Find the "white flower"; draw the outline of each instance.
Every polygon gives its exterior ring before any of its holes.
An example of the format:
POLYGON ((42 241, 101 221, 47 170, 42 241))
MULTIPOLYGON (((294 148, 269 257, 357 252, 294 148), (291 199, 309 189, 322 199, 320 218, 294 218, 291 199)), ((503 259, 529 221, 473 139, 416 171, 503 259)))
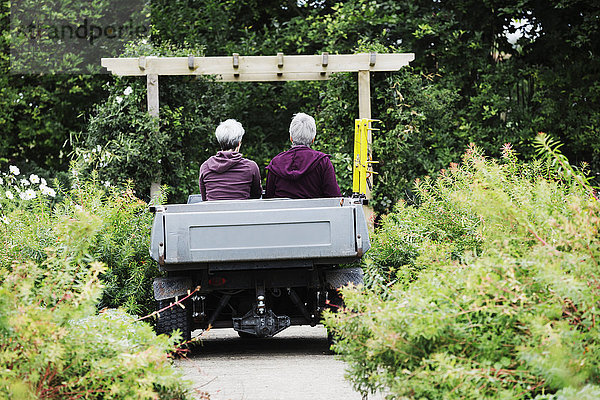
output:
POLYGON ((123 94, 126 96, 130 95, 133 91, 133 89, 129 86, 124 90, 123 94))
POLYGON ((110 187, 111 185, 109 181, 105 181, 104 184, 105 187, 110 187))
POLYGON ((21 199, 26 200, 30 200, 36 197, 36 195, 35 191, 31 189, 27 189, 25 192, 21 192, 19 195, 21 199))
POLYGON ((4 181, 1 177, 0 179, 0 185, 3 185, 4 183, 4 181))
POLYGON ((20 182, 23 186, 29 186, 30 184, 30 182, 26 179, 21 179, 20 182))
POLYGON ((41 182, 40 185, 46 186, 47 184, 46 180, 44 178, 40 178, 41 182))
POLYGON ((56 194, 55 190, 44 185, 40 185, 40 190, 42 194, 53 198, 57 195, 56 194))
POLYGON ((124 99, 120 96, 116 96, 115 99, 118 104, 120 104, 123 100, 124 99))
POLYGON ((10 219, 3 215, 3 216, 0 217, 0 222, 3 223, 7 225, 11 222, 10 219))
POLYGON ((35 174, 31 174, 29 177, 30 182, 34 184, 36 184, 40 182, 40 178, 36 175, 35 174))
POLYGON ((5 194, 8 199, 13 199, 14 197, 13 193, 10 191, 6 191, 5 194))
POLYGON ((13 165, 10 165, 9 168, 10 173, 14 174, 16 176, 20 174, 20 172, 19 168, 13 165))

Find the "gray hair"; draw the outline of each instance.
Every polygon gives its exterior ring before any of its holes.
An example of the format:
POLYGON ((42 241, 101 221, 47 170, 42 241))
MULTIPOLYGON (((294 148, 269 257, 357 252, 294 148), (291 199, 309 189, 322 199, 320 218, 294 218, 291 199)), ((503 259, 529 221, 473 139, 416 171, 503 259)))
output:
POLYGON ((216 128, 215 135, 222 150, 227 150, 236 149, 240 143, 243 136, 245 132, 242 124, 234 119, 229 119, 219 124, 220 125, 216 128))
POLYGON ((304 113, 298 113, 294 115, 294 116, 290 124, 289 133, 290 133, 290 137, 294 145, 310 145, 314 139, 316 135, 316 125, 315 121, 313 117, 304 113))

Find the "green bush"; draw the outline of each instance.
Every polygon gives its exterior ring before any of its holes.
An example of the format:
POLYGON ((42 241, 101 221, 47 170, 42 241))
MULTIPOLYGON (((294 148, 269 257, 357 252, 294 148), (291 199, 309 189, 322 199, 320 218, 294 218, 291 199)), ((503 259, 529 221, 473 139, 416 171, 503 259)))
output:
POLYGON ((100 218, 102 223, 91 244, 90 251, 94 258, 102 262, 108 267, 102 278, 104 288, 99 303, 99 308, 107 307, 112 308, 122 307, 130 313, 147 314, 154 308, 152 289, 152 279, 160 274, 156 264, 150 257, 148 250, 153 216, 148 210, 148 204, 138 199, 130 186, 116 187, 103 187, 94 173, 90 179, 81 179, 75 176, 73 186, 62 205, 87 211, 100 218))
POLYGON ((505 145, 503 161, 485 158, 476 147, 470 147, 460 165, 453 164, 435 179, 416 183, 419 206, 399 205, 376 234, 367 273, 369 287, 344 290, 347 310, 326 316, 326 324, 340 336, 335 348, 350 365, 349 375, 355 387, 362 391, 384 390, 392 398, 441 399, 590 399, 599 397, 600 359, 598 316, 598 278, 600 206, 586 182, 586 177, 571 167, 552 142, 540 136, 539 141, 548 160, 520 163, 509 145, 505 145))
MULTIPOLYGON (((45 257, 40 261, 13 258, 11 262, 3 256, 0 272, 0 364, 3 370, 0 376, 0 397, 19 399, 74 399, 78 398, 99 399, 182 399, 187 397, 187 391, 181 382, 181 378, 172 367, 168 354, 175 349, 178 337, 156 336, 149 325, 120 310, 110 310, 97 314, 96 307, 102 288, 100 276, 107 269, 102 263, 95 261, 91 247, 104 224, 100 217, 82 209, 69 215, 56 216, 52 219, 45 219, 42 223, 51 225, 55 240, 45 251, 45 257)), ((20 222, 19 218, 27 213, 16 209, 3 217, 9 219, 8 226, 20 222)), ((3 241, 10 240, 10 230, 3 229, 3 241)))
MULTIPOLYGON (((75 213, 85 211, 99 218, 101 222, 90 241, 89 251, 95 259, 104 263, 107 268, 102 277, 104 288, 98 304, 99 308, 109 307, 113 308, 122 307, 130 313, 145 314, 153 310, 152 281, 160 272, 148 253, 152 216, 148 209, 148 204, 138 199, 130 186, 105 186, 94 172, 88 179, 74 170, 71 177, 71 186, 68 190, 57 186, 50 188, 46 180, 36 176, 25 178, 10 172, 3 174, 0 189, 1 218, 0 223, 0 266, 9 267, 14 259, 41 262, 46 258, 46 248, 54 245, 59 238, 54 227, 62 223, 65 218, 74 218, 75 213)), ((18 172, 18 168, 11 166, 12 171, 18 172)))

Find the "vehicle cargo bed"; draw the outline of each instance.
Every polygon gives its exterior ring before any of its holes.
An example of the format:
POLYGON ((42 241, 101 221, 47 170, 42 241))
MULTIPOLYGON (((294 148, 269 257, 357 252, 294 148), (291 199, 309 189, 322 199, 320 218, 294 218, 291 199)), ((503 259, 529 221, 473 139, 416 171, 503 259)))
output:
MULTIPOLYGON (((361 205, 348 198, 330 198, 326 199, 285 199, 218 201, 157 206, 152 232, 151 255, 165 270, 197 267, 198 263, 249 263, 295 260, 317 264, 348 262, 358 259, 370 248, 365 217, 361 205)), ((296 265, 288 262, 280 265, 296 265)))

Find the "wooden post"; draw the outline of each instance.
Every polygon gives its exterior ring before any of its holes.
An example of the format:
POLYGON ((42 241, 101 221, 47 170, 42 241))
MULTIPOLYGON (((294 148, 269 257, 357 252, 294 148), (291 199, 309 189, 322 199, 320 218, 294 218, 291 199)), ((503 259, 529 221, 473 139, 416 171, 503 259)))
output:
POLYGON ((358 85, 359 107, 359 117, 360 119, 364 118, 371 119, 371 112, 370 89, 370 74, 368 70, 359 70, 358 73, 358 85))
MULTIPOLYGON (((364 118, 371 119, 371 109, 370 86, 370 74, 369 70, 358 70, 358 86, 359 108, 359 117, 360 119, 364 118)), ((370 230, 374 229, 374 219, 375 215, 372 206, 365 206, 364 210, 370 230)), ((368 156, 367 160, 371 160, 372 148, 372 135, 370 129, 368 132, 368 156)), ((367 184, 366 189, 366 198, 371 201, 372 197, 371 188, 367 184)), ((371 184, 373 184, 373 176, 370 177, 371 184)))
MULTIPOLYGON (((147 105, 149 114, 154 117, 159 117, 159 89, 158 74, 147 74, 147 105)), ((150 192, 150 198, 153 199, 160 193, 161 179, 160 174, 157 173, 156 180, 151 183, 150 192)))
POLYGON ((147 105, 149 114, 154 117, 159 117, 159 97, 158 74, 147 74, 147 105))

